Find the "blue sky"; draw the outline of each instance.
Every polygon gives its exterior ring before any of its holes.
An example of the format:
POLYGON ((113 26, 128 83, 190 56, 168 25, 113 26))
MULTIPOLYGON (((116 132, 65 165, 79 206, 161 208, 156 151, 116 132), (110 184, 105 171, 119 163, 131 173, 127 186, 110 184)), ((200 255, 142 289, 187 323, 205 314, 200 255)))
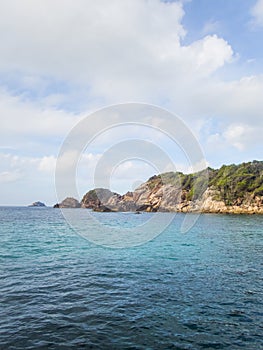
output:
MULTIPOLYGON (((1 39, 0 56, 0 175, 1 205, 25 205, 40 199, 50 205, 57 201, 54 181, 55 165, 61 146, 71 129, 92 112, 116 103, 137 102, 157 105, 180 117, 195 136, 203 151, 207 164, 213 167, 257 159, 262 159, 263 103, 263 0, 184 0, 180 1, 136 0, 88 1, 84 0, 32 1, 11 0, 2 4, 0 16, 0 35, 1 39)), ((178 170, 190 171, 194 168, 164 137, 150 132, 131 130, 130 134, 121 130, 99 137, 85 153, 77 171, 80 196, 93 185, 92 173, 104 151, 118 141, 137 136, 157 144, 169 154, 178 170)), ((157 171, 146 162, 129 160, 118 166, 110 181, 115 191, 124 192, 157 171)))
POLYGON ((263 58, 263 54, 261 46, 262 27, 257 25, 251 16, 251 10, 254 6, 256 2, 253 0, 242 1, 238 0, 220 0, 216 1, 198 0, 193 0, 186 3, 184 7, 185 11, 185 15, 182 21, 188 32, 185 38, 185 44, 202 38, 206 34, 211 34, 215 33, 230 43, 232 48, 239 57, 238 67, 231 67, 231 69, 227 70, 228 78, 238 77, 243 75, 244 71, 248 74, 253 74, 262 73, 263 58))

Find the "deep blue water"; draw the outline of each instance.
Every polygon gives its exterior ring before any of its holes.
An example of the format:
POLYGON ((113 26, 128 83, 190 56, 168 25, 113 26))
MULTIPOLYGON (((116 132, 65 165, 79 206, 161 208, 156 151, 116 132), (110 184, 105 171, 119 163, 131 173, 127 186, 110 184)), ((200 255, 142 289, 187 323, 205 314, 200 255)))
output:
MULTIPOLYGON (((157 238, 139 247, 122 249, 111 249, 93 244, 78 235, 70 228, 59 210, 48 208, 2 208, 0 210, 0 264, 1 274, 0 297, 0 349, 7 349, 246 349, 263 349, 263 216, 239 216, 202 214, 193 228, 186 234, 180 233, 180 226, 185 214, 177 214, 172 224, 157 238)), ((125 222, 132 223, 145 217, 146 213, 141 215, 113 213, 96 214, 105 220, 125 226, 125 222)), ((76 215, 86 213, 83 209, 76 209, 76 215)), ((166 214, 159 213, 160 219, 166 214)))

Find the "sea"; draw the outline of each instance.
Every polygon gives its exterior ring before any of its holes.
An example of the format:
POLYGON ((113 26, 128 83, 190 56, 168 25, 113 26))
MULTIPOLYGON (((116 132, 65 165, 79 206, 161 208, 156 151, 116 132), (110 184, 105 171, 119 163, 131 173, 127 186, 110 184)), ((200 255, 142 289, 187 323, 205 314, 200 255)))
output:
MULTIPOLYGON (((59 208, 0 207, 0 349, 148 349, 232 349, 258 350, 263 348, 263 215, 226 215, 202 214, 187 232, 180 230, 186 214, 178 213, 161 233, 138 245, 120 247, 109 247, 89 239, 89 235, 80 235, 68 222, 59 208)), ((131 225, 135 226, 153 216, 162 222, 168 213, 143 213, 139 216, 132 213, 94 213, 96 219, 104 225, 113 224, 122 230, 131 225)), ((74 209, 74 217, 81 222, 90 212, 83 209, 74 209)), ((85 225, 87 232, 92 231, 92 237, 96 236, 96 225, 90 225, 88 220, 85 225)))

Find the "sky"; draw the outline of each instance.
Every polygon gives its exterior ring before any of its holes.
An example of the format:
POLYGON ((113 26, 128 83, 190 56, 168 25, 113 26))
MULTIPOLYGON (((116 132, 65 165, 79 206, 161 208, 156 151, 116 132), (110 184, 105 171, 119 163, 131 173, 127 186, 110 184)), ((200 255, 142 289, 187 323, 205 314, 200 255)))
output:
MULTIPOLYGON (((207 165, 218 169, 221 165, 262 159, 263 107, 263 0, 191 0, 171 1, 149 0, 44 0, 10 0, 1 2, 0 26, 0 205, 27 205, 39 199, 49 205, 56 203, 56 187, 54 182, 56 163, 62 144, 72 129, 88 116, 101 109, 116 104, 131 102, 156 105, 179 117, 192 132, 202 149, 207 165)), ((172 158, 177 170, 188 172, 192 169, 176 148, 155 131, 124 127, 99 136, 82 154, 76 173, 79 190, 79 198, 94 185, 94 169, 107 149, 124 140, 141 136, 158 145, 172 158)), ((116 166, 110 178, 111 189, 123 193, 135 187, 158 171, 149 162, 138 159, 127 159, 116 166)))

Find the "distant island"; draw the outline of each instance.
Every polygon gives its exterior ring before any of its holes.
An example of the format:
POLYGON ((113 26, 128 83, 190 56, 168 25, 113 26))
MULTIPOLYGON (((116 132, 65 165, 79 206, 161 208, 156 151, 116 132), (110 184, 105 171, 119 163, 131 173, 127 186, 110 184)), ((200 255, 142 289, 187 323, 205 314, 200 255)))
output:
POLYGON ((46 206, 43 202, 37 201, 35 202, 31 203, 33 204, 28 205, 28 207, 46 207, 46 206))
POLYGON ((101 212, 108 212, 131 211, 138 212, 142 211, 151 212, 193 212, 216 213, 249 214, 263 214, 263 161, 258 161, 254 161, 240 164, 224 165, 219 169, 208 168, 199 172, 191 174, 184 174, 180 172, 170 172, 154 176, 134 190, 123 195, 113 192, 108 189, 99 188, 88 191, 83 197, 80 203, 75 198, 67 198, 53 207, 60 208, 87 208, 101 212))

